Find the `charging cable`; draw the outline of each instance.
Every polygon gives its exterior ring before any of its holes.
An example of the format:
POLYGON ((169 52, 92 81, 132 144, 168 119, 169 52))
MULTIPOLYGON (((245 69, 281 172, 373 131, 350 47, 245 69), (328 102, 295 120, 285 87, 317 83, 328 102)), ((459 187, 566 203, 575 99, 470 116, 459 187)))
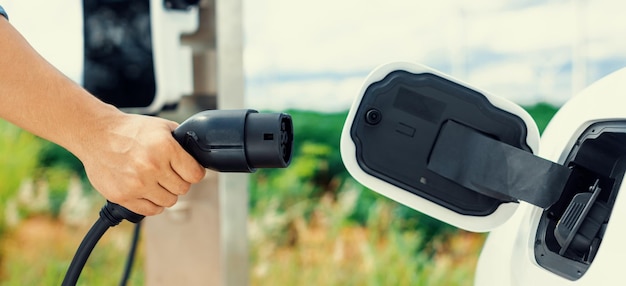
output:
POLYGON ((107 201, 107 203, 101 208, 98 219, 87 233, 80 245, 69 267, 65 277, 62 283, 62 286, 71 286, 75 285, 89 256, 97 243, 108 229, 117 225, 124 219, 134 223, 139 223, 144 217, 143 215, 139 215, 117 204, 107 201))

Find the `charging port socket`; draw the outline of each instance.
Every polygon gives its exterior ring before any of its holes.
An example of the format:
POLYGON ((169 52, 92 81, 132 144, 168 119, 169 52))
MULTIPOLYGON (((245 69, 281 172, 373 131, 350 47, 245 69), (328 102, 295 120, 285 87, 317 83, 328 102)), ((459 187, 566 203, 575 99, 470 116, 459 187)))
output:
POLYGON ((538 264, 554 273, 573 281, 583 276, 593 261, 602 241, 615 199, 626 169, 626 121, 596 123, 586 129, 574 144, 563 164, 570 168, 572 172, 559 200, 542 214, 539 224, 534 249, 535 257, 538 264))

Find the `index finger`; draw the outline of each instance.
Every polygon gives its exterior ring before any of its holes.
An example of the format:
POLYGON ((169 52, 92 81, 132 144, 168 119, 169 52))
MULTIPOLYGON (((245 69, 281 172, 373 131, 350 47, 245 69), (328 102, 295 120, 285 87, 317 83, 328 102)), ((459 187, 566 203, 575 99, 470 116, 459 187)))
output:
POLYGON ((196 159, 192 157, 189 153, 182 148, 179 144, 175 149, 175 153, 172 157, 170 163, 172 169, 185 181, 191 183, 196 183, 203 179, 206 174, 206 170, 203 166, 198 163, 196 159))

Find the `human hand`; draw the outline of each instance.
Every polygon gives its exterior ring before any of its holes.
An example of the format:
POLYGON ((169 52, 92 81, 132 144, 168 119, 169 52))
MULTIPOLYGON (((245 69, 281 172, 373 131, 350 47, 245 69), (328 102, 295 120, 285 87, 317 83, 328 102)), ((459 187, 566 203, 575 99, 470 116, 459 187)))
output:
POLYGON ((164 208, 175 204, 179 195, 185 194, 192 183, 199 182, 206 172, 176 141, 170 133, 178 124, 160 118, 127 114, 121 112, 113 106, 102 102, 46 61, 20 34, 9 22, 0 17, 0 33, 3 37, 0 46, 3 55, 0 59, 0 66, 9 68, 0 69, 0 117, 36 135, 56 143, 73 153, 82 161, 92 185, 107 199, 139 214, 152 215, 162 212, 164 208))
POLYGON ((173 137, 171 133, 179 124, 160 118, 139 115, 125 114, 119 118, 114 118, 104 130, 100 130, 91 134, 85 143, 89 145, 90 152, 83 152, 78 157, 83 163, 88 177, 94 188, 110 201, 119 204, 136 213, 148 216, 161 213, 165 207, 171 207, 177 202, 178 196, 186 194, 191 184, 199 182, 204 176, 206 171, 194 158, 185 151, 173 137))

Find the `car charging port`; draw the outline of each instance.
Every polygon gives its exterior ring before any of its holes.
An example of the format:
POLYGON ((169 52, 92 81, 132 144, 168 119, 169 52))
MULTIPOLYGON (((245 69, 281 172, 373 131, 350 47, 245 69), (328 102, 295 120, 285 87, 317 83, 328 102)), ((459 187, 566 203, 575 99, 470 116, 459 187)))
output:
POLYGON ((536 260, 539 265, 563 277, 573 281, 583 276, 593 261, 602 241, 618 191, 626 169, 626 122, 603 122, 592 125, 583 132, 569 151, 563 165, 569 167, 572 172, 558 201, 543 212, 538 227, 534 250, 536 260))
POLYGON ((598 185, 600 180, 596 180, 593 186, 589 187, 589 192, 585 192, 576 194, 566 209, 560 220, 558 221, 554 231, 555 238, 561 247, 559 255, 566 256, 575 259, 579 259, 584 262, 591 263, 599 245, 602 234, 598 235, 600 230, 605 228, 608 220, 609 210, 606 203, 596 200, 601 191, 598 185))

